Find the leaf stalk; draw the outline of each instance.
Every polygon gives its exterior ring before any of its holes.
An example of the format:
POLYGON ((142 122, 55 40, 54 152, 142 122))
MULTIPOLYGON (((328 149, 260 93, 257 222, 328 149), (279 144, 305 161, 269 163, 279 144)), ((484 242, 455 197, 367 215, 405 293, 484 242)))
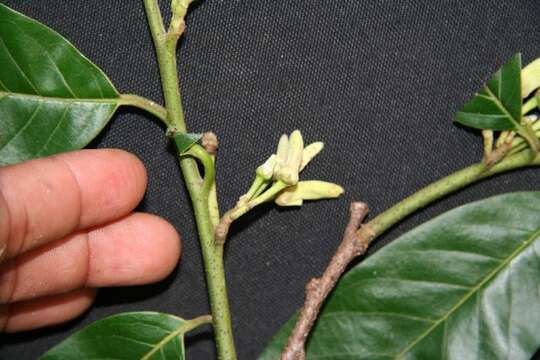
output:
POLYGON ((137 95, 131 94, 121 94, 120 97, 119 105, 126 105, 136 107, 140 109, 148 112, 155 116, 163 122, 167 127, 170 125, 169 122, 167 111, 165 108, 149 99, 137 95))

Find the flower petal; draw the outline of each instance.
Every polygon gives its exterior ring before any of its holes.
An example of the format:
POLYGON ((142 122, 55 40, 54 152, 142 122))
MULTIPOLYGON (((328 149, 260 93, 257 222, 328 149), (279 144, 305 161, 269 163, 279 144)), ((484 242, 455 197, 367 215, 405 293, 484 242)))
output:
POLYGON ((300 173, 314 157, 320 153, 324 147, 324 143, 322 142, 315 142, 311 144, 310 144, 304 148, 302 155, 302 161, 300 167, 300 173))
POLYGON ((287 188, 276 197, 275 202, 281 206, 300 206, 304 200, 314 200, 332 198, 337 198, 345 191, 342 187, 334 183, 312 180, 314 181, 300 181, 297 185, 287 188))

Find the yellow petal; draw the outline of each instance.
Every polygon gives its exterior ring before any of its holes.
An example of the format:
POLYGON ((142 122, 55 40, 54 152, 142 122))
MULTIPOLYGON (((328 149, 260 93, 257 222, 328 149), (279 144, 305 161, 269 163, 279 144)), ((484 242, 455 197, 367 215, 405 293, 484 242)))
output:
POLYGON ((299 130, 296 130, 291 133, 289 139, 287 157, 287 161, 285 166, 279 168, 275 171, 277 174, 277 179, 282 181, 288 185, 294 185, 298 183, 299 177, 299 169, 301 164, 302 158, 302 153, 304 148, 302 136, 299 130))
POLYGON ((304 203, 302 199, 294 199, 289 196, 279 196, 275 199, 275 203, 279 206, 285 207, 286 206, 300 206, 304 203))
POLYGON ((296 130, 291 133, 289 140, 289 144, 287 160, 287 165, 294 169, 299 170, 302 162, 302 156, 304 148, 304 144, 302 136, 299 130, 296 130))
POLYGON ((332 198, 337 198, 345 191, 342 187, 336 184, 328 182, 313 180, 315 181, 302 181, 297 184, 286 189, 277 196, 275 200, 276 204, 283 206, 300 206, 304 200, 314 200, 332 198))
POLYGON ((276 156, 277 154, 277 163, 282 166, 287 162, 287 158, 289 143, 288 135, 284 134, 280 137, 277 150, 276 156))
POLYGON ((540 57, 529 64, 523 69, 521 73, 522 79, 522 98, 528 97, 532 92, 540 87, 540 57))
POLYGON ((324 147, 324 143, 320 142, 315 142, 305 147, 302 154, 302 160, 300 168, 301 172, 313 158, 320 153, 324 147))

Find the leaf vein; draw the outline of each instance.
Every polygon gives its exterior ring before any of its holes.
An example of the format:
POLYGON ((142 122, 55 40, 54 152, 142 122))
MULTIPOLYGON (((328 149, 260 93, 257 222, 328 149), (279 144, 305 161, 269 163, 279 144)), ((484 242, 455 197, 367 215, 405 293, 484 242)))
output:
POLYGON ((0 37, 0 41, 5 49, 6 53, 22 76, 28 83, 32 88, 37 95, 41 95, 37 88, 25 72, 19 65, 11 53, 8 46, 6 45, 4 40, 0 37))
POLYGON ((135 343, 150 347, 153 347, 157 344, 154 344, 139 340, 127 337, 122 335, 115 334, 110 336, 113 338, 117 338, 126 340, 126 341, 135 343))
POLYGON ((39 111, 40 108, 42 104, 40 102, 36 107, 31 115, 27 121, 14 135, 11 139, 2 146, 1 145, 0 150, 2 150, 23 132, 25 131, 32 122, 39 111))
POLYGON ((520 126, 520 121, 519 121, 512 116, 506 108, 497 97, 496 97, 488 86, 485 86, 485 89, 488 94, 494 99, 492 100, 502 113, 507 117, 519 128, 520 126))
POLYGON ((27 32, 16 24, 14 24, 19 30, 21 34, 23 34, 34 42, 38 47, 42 49, 42 50, 46 56, 51 62, 54 68, 58 74, 67 91, 75 98, 77 97, 70 85, 68 83, 64 75, 52 57, 48 49, 46 48, 38 41, 33 37, 26 33, 27 32))
POLYGON ((478 296, 478 291, 499 272, 507 265, 527 247, 540 236, 540 227, 536 232, 532 233, 529 238, 518 247, 517 247, 515 251, 492 271, 481 281, 475 286, 458 302, 452 308, 416 339, 407 346, 399 353, 396 355, 396 359, 400 358, 432 332, 442 321, 447 321, 450 316, 473 295, 478 296))
POLYGON ((310 354, 309 358, 315 359, 332 358, 342 355, 349 356, 359 355, 363 357, 367 356, 371 356, 386 357, 391 358, 395 355, 388 353, 366 352, 332 352, 332 353, 320 355, 314 354, 315 355, 310 354))
POLYGON ((0 80, 0 87, 9 92, 10 91, 4 83, 0 80))
POLYGON ((334 311, 330 313, 326 314, 322 314, 321 318, 322 317, 326 317, 349 316, 386 316, 397 317, 407 319, 424 322, 434 323, 437 320, 429 318, 405 314, 386 312, 366 312, 354 311, 340 310, 338 311, 334 311))
POLYGON ((159 350, 161 352, 163 347, 170 341, 181 334, 185 331, 185 324, 182 324, 181 326, 162 339, 160 342, 155 345, 155 347, 141 357, 141 360, 147 360, 151 358, 155 352, 159 350))
POLYGON ((394 280, 400 282, 407 282, 422 283, 446 286, 447 287, 452 287, 464 289, 471 289, 472 287, 464 285, 449 283, 438 281, 423 280, 409 279, 402 278, 382 277, 378 276, 375 278, 371 279, 363 279, 346 284, 341 286, 342 289, 346 289, 352 287, 359 287, 364 281, 368 280, 394 280))
POLYGON ((47 139, 44 144, 37 153, 37 156, 42 156, 43 151, 45 150, 58 130, 61 126, 65 119, 67 114, 71 107, 70 103, 64 110, 62 115, 60 119, 55 127, 47 139))
MULTIPOLYGON (((89 72, 92 77, 93 81, 97 86, 97 89, 100 95, 100 98, 104 98, 104 94, 101 85, 98 80, 94 71, 93 70, 95 69, 91 69, 89 72)), ((83 63, 80 58, 76 56, 76 57, 73 58, 75 59, 83 66, 87 65, 83 63)))

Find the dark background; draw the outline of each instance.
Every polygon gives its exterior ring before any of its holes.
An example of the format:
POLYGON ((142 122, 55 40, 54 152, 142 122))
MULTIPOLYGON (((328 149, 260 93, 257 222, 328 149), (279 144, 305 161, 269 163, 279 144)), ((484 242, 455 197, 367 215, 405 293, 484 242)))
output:
MULTIPOLYGON (((322 179, 341 183, 347 191, 341 200, 307 203, 299 210, 282 210, 269 206, 258 209, 234 225, 226 250, 226 269, 239 359, 255 359, 275 332, 302 303, 304 283, 322 271, 339 242, 347 217, 348 203, 353 199, 368 201, 374 215, 426 184, 481 159, 481 140, 477 133, 452 124, 454 113, 502 63, 521 50, 525 64, 540 55, 540 2, 533 0, 440 1, 350 0, 206 0, 196 4, 187 19, 187 32, 182 42, 179 66, 186 116, 191 132, 214 130, 221 139, 218 169, 219 195, 222 210, 230 208, 249 185, 256 167, 273 151, 280 134, 300 128, 308 141, 323 140, 327 149, 303 172, 303 179, 322 179)), ((101 290, 92 311, 66 325, 22 334, 2 335, 0 359, 32 359, 80 328, 106 316, 122 311, 147 310, 170 312, 189 318, 209 312, 200 254, 190 207, 175 158, 157 121, 137 110, 123 109, 91 146, 121 148, 134 153, 144 161, 149 173, 148 190, 139 210, 162 215, 176 226, 183 236, 183 258, 177 270, 165 281, 153 286, 101 290)), ((108 74, 120 91, 162 100, 157 67, 141 1, 130 0, 84 1, 36 0, 11 0, 2 2, 46 24, 61 33, 108 74)), ((533 170, 521 170, 476 184, 418 213, 378 240, 371 248, 370 254, 411 227, 455 206, 503 192, 538 189, 538 173, 533 170)), ((209 327, 187 338, 189 359, 215 359, 209 327)))

